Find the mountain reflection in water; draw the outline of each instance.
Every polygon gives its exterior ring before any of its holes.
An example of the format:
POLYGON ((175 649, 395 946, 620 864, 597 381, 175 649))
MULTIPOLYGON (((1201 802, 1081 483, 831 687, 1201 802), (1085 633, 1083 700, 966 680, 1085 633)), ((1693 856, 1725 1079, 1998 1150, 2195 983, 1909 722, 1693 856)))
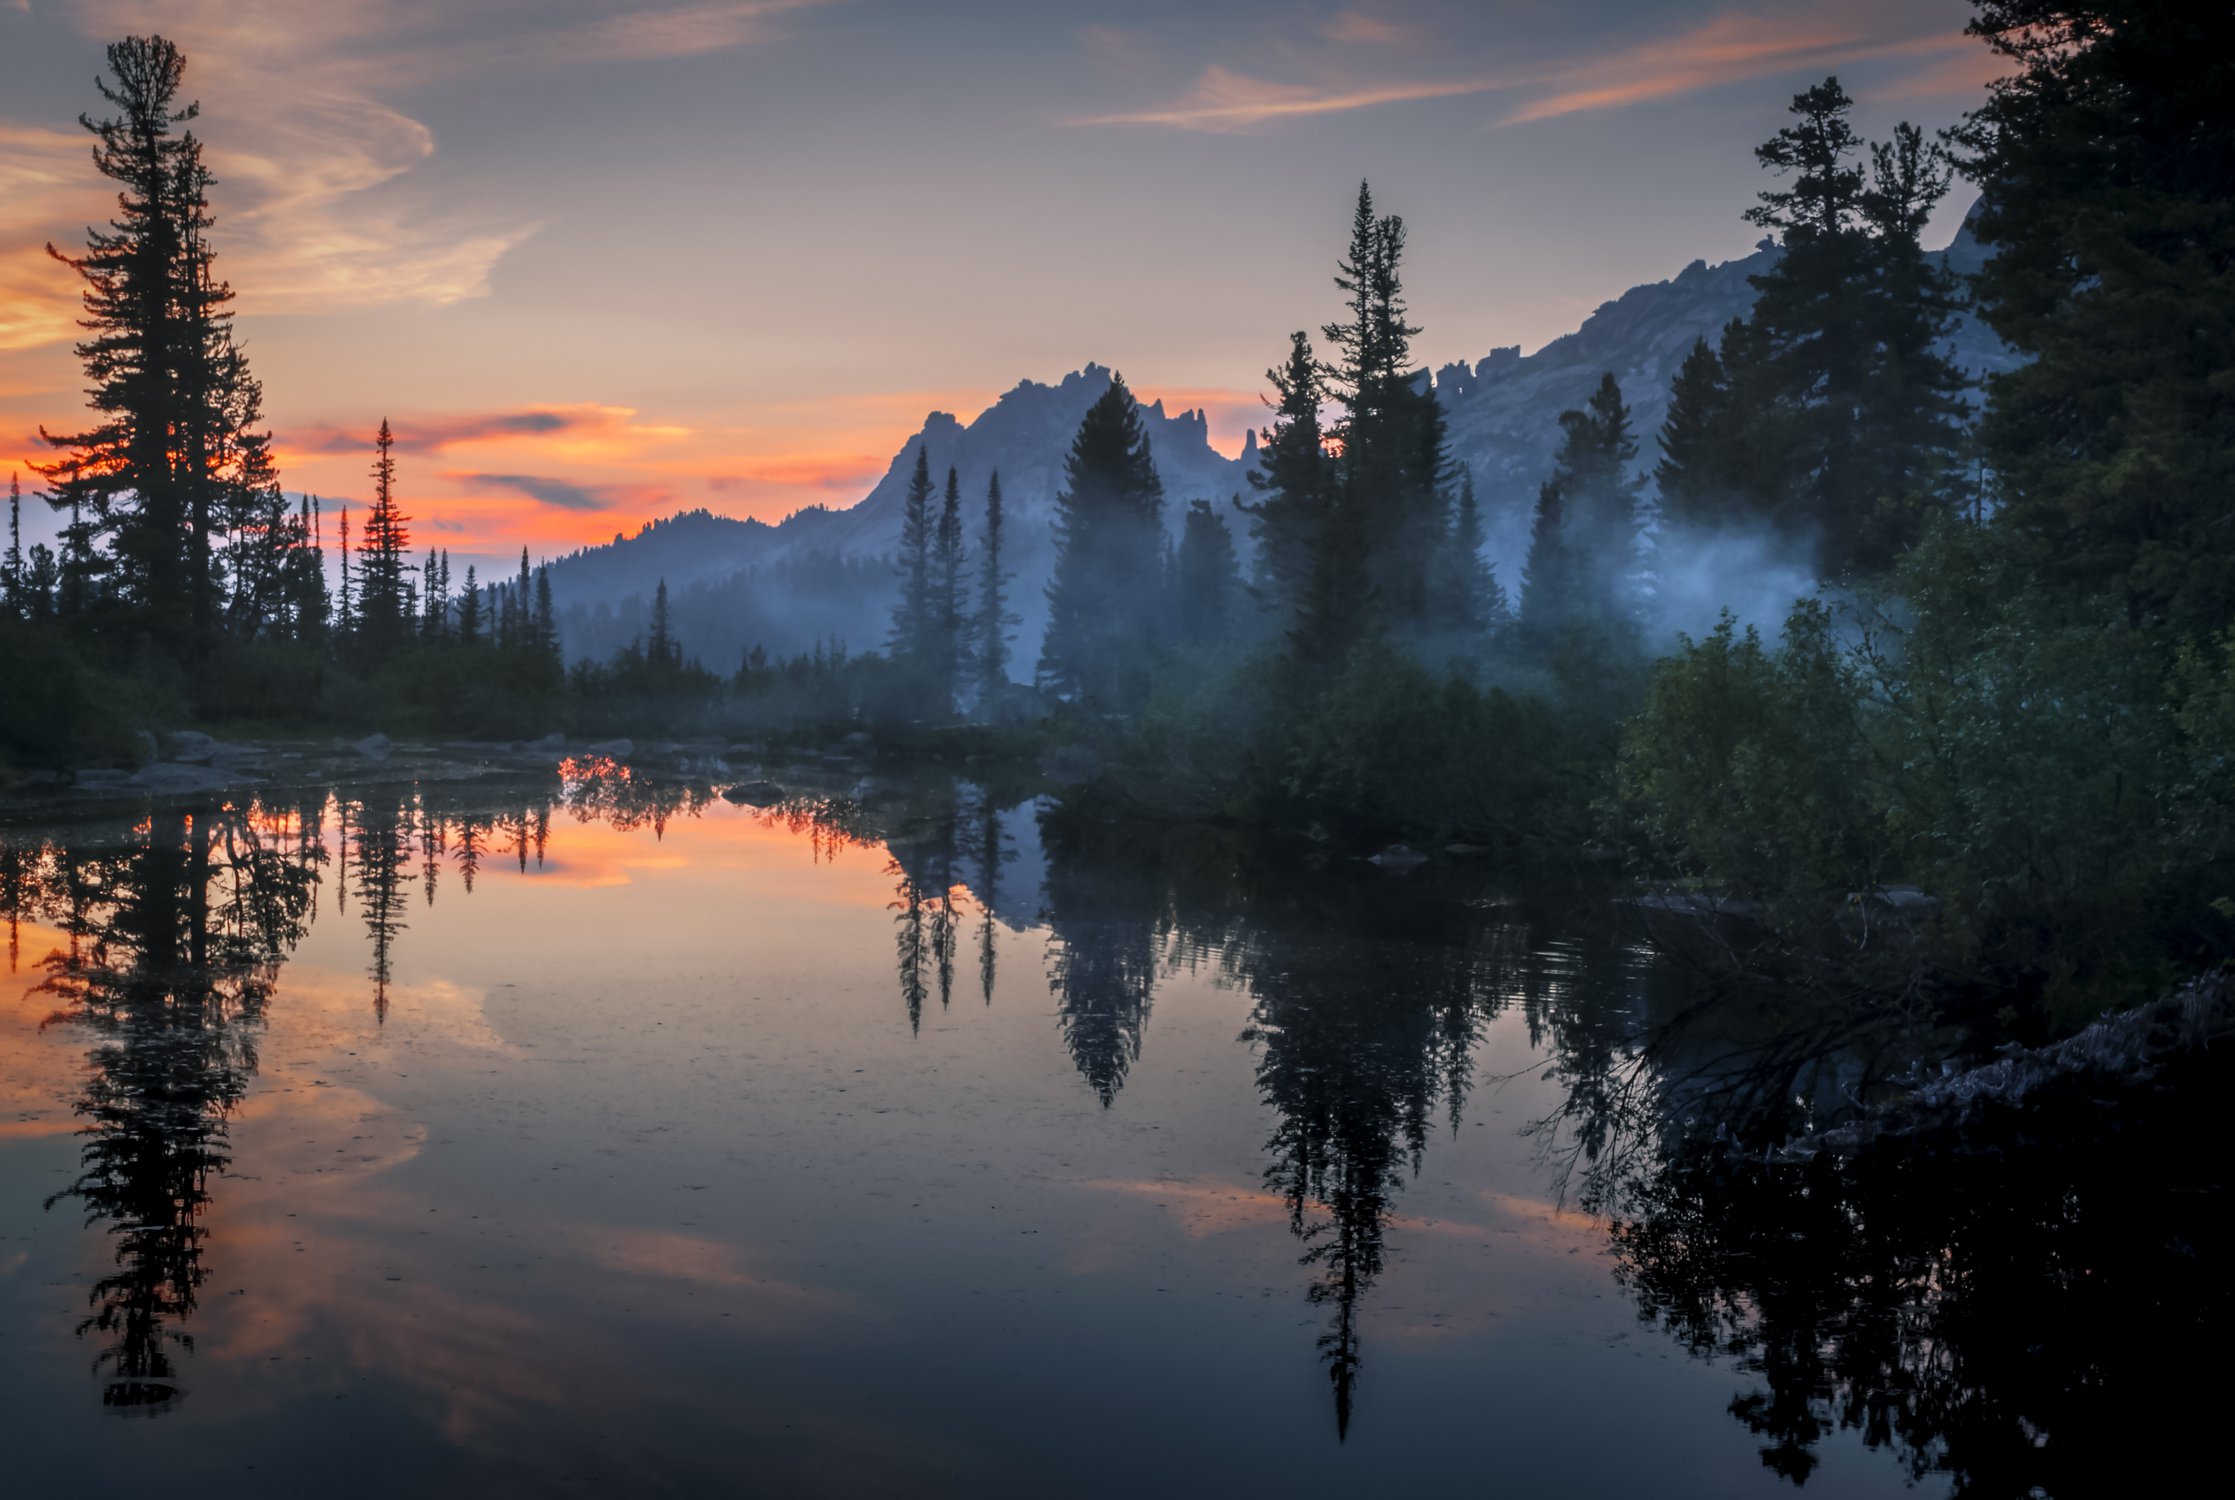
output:
MULTIPOLYGON (((1000 1275, 1111 1279, 1112 1245, 1136 1243, 1149 1207, 1185 1214, 1189 1238, 1232 1238, 1227 1297, 1246 1297, 1254 1224, 1286 1224, 1291 1308, 1311 1308, 1312 1333, 1250 1308, 1194 1336, 1316 1350, 1333 1398, 1314 1423, 1351 1447, 1400 1413, 1374 1396, 1378 1319, 1405 1365, 1448 1343, 1525 1385, 1530 1369, 1496 1364, 1505 1282, 1587 1301, 1622 1288, 1659 1339, 1699 1361, 1642 1388, 1625 1332, 1601 1329, 1581 1380, 1615 1400, 1676 1399, 1710 1376, 1732 1416, 1695 1491, 1835 1479, 1841 1493, 1924 1483, 1963 1494, 2084 1493, 2135 1477, 2134 1432, 2169 1454, 2197 1441, 2210 1385, 2178 1378, 2179 1352, 2213 1348, 2225 1320, 2223 1190, 2194 1086, 2115 1116, 2083 1092, 1957 1139, 1773 1164, 1732 1145, 1764 1108, 1825 1110, 1901 1060, 1899 1027, 1842 1028, 1817 1047, 1787 1006, 1699 994, 1608 919, 1549 915, 1488 874, 1310 869, 1209 833, 1127 843, 1064 809, 959 781, 798 794, 767 808, 733 808, 708 785, 584 759, 534 787, 403 785, 284 794, 112 823, 0 829, 0 903, 41 1027, 9 1036, 24 1078, 69 1078, 77 1127, 75 1175, 37 1201, 78 1210, 100 1245, 69 1340, 92 1354, 103 1407, 220 1419, 226 1382, 186 1403, 213 1266, 231 1295, 253 1300, 245 1245, 227 1240, 224 1198, 253 1192, 273 1163, 241 1159, 234 1126, 259 1093, 260 1047, 292 996, 285 972, 331 901, 359 956, 353 1036, 373 1037, 410 1014, 415 912, 434 923, 498 872, 588 886, 611 898, 608 944, 631 944, 629 883, 696 865, 717 838, 747 837, 856 874, 827 895, 845 924, 875 890, 889 920, 889 1023, 926 1047, 963 1002, 986 1012, 1032 987, 1088 1111, 1076 1136, 1005 1164, 1003 1194, 1030 1198, 1092 1148, 1133 1169, 1077 1183, 1102 1193, 1068 1271, 1024 1270, 981 1229, 1000 1275), (1174 1091, 1218 1062, 1190 1030, 1205 991, 1232 994, 1255 1097, 1255 1156, 1123 1159, 1127 1130, 1188 1132, 1231 1103, 1174 1091), (1464 1315, 1376 1292, 1410 1254, 1441 1263, 1490 1307, 1464 1315), (1490 1141, 1513 1144, 1535 1191, 1483 1164, 1490 1141), (39 1059, 64 1037, 83 1057, 69 1073, 39 1059), (1183 1038, 1163 1069, 1151 1025, 1183 1038)), ((747 1266, 756 1249, 685 1224, 583 1231, 600 1272, 739 1292, 805 1320, 869 1297, 894 1265, 822 1287, 747 1266)), ((765 1135, 723 1149, 814 1154, 817 1131, 848 1143, 819 1166, 839 1175, 876 1144, 841 1083, 807 1103, 769 1102, 765 1135)), ((918 1454, 846 1470, 874 1487, 1010 1486, 918 1454)), ((868 1236, 899 1235, 954 1185, 936 1162, 932 1179, 865 1211, 868 1236)), ((684 1484, 746 1461, 729 1450, 607 1473, 620 1486, 684 1484)), ((812 976, 841 950, 761 931, 755 948, 788 975, 812 976)), ((995 1071, 955 1082, 948 1109, 996 1112, 1020 1077, 995 1071)), ((50 1341, 0 1341, 4 1389, 41 1380, 50 1341)), ((486 1302, 493 1265, 458 1260, 431 1294, 486 1302)), ((1454 1435, 1446 1451, 1408 1451, 1420 1474, 1465 1474, 1478 1454, 1454 1435)), ((1252 1446, 1241 1431, 1187 1439, 1203 1462, 1241 1462, 1252 1446)), ((874 1019, 829 1010, 806 1046, 831 1048, 874 1019)), ((635 1023, 683 1048, 690 1016, 649 1011, 635 1023)), ((474 1424, 455 1413, 427 1428, 464 1447, 474 1424)), ((478 1473, 501 1488, 522 1482, 502 1452, 478 1473)), ((663 1053, 671 1067, 732 1068, 740 1090, 752 1068, 663 1053)), ((1029 1319, 1004 1310, 989 1327, 1029 1340, 1029 1319)), ((472 1196, 430 1199, 425 1217, 478 1203, 472 1196)), ((1543 908, 1589 904, 1541 884, 1543 908)))

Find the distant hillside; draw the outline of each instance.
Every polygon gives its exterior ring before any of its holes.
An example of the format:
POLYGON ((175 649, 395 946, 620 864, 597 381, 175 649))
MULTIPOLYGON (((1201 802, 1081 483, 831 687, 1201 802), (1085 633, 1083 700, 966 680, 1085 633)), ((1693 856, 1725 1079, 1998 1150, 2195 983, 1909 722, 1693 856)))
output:
MULTIPOLYGON (((1053 504, 1070 440, 1087 407, 1108 388, 1112 372, 1092 363, 1051 385, 1025 380, 968 423, 937 411, 896 452, 883 479, 854 507, 803 511, 774 526, 691 511, 560 560, 552 570, 568 653, 602 655, 642 633, 650 593, 666 578, 685 648, 726 671, 754 643, 784 655, 836 637, 857 651, 881 645, 892 578, 882 560, 895 550, 906 484, 921 446, 939 480, 955 465, 973 526, 990 472, 999 468, 1009 509, 1019 672, 1029 672, 1046 614, 1042 594, 1052 561, 1053 504)), ((1612 370, 1630 402, 1648 473, 1674 375, 1694 342, 1750 311, 1755 295, 1748 278, 1766 271, 1780 252, 1766 241, 1750 256, 1713 266, 1697 260, 1670 280, 1635 287, 1595 310, 1577 330, 1526 356, 1513 346, 1435 371, 1433 385, 1449 417, 1453 457, 1472 471, 1489 523, 1488 552, 1509 587, 1517 580, 1537 487, 1550 470, 1560 412, 1581 405, 1603 372, 1612 370)), ((1237 460, 1213 450, 1201 412, 1166 413, 1159 401, 1143 410, 1174 528, 1189 499, 1224 500, 1246 492, 1256 438, 1237 460)), ((1950 335, 1953 358, 1977 378, 2012 365, 2013 357, 1982 325, 1965 317, 1950 335)), ((1941 257, 1959 273, 1975 269, 1985 258, 1967 223, 1941 257)), ((1245 518, 1231 517, 1246 547, 1245 518)))

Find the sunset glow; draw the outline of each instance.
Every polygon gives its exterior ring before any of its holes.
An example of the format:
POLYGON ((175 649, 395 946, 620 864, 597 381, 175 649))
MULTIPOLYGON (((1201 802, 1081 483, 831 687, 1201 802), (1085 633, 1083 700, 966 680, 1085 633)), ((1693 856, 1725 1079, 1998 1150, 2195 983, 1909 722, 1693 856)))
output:
POLYGON ((1834 67, 1856 75, 1859 95, 1938 118, 1975 87, 1983 62, 1960 38, 1961 0, 1905 0, 1862 19, 1823 5, 1766 16, 1702 5, 1637 5, 1655 40, 1607 51, 1585 17, 1484 13, 1431 0, 1319 13, 1270 65, 1263 42, 1292 12, 1238 5, 1170 30, 1144 12, 1117 28, 1023 7, 999 21, 1001 67, 925 9, 847 0, 637 6, 620 15, 584 0, 493 20, 404 0, 331 8, 102 1, 0 10, 0 197, 0 465, 20 473, 78 419, 75 280, 42 247, 76 242, 109 202, 73 127, 106 37, 158 23, 187 48, 213 166, 221 266, 240 294, 241 333, 264 381, 286 488, 363 509, 371 432, 385 415, 398 431, 399 487, 418 538, 466 556, 557 555, 687 508, 765 520, 860 499, 930 410, 971 418, 1022 377, 1051 381, 1093 359, 1124 369, 1143 398, 1208 411, 1214 445, 1231 456, 1263 417, 1261 373, 1312 285, 1340 185, 1366 170, 1402 188, 1403 139, 1423 127, 1476 142, 1451 169, 1476 176, 1415 243, 1432 363, 1552 338, 1613 289, 1747 246, 1744 146, 1676 178, 1650 160, 1674 127, 1744 143, 1775 115, 1783 82, 1834 67), (1573 153, 1619 139, 1586 205, 1563 200, 1574 244, 1532 230, 1524 204, 1573 153), (1591 219, 1629 211, 1643 194, 1687 226, 1644 243, 1595 237, 1591 219), (914 175, 927 117, 945 139, 980 142, 931 188, 914 175), (670 256, 685 241, 709 247, 722 276, 685 294, 670 256), (843 58, 848 83, 806 95, 794 81, 843 58), (1200 195, 1214 185, 1245 193, 1209 227, 1200 195), (1201 270, 1215 259, 1261 270, 1215 290, 1201 270), (485 128, 485 96, 542 133, 485 128), (647 169, 641 143, 656 129, 668 146, 647 169), (1208 151, 1185 137, 1240 132, 1208 151))

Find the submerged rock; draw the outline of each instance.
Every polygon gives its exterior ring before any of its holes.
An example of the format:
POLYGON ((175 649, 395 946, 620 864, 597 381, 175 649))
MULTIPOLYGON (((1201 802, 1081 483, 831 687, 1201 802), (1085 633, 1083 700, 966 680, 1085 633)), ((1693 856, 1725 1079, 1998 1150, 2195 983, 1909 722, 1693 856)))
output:
POLYGON ((1369 857, 1367 862, 1387 870, 1399 873, 1407 872, 1428 862, 1427 857, 1403 843, 1394 843, 1369 857))
POLYGON ((392 748, 391 742, 385 734, 376 732, 353 742, 350 747, 359 755, 371 760, 384 760, 390 755, 392 748))
POLYGON ((241 778, 216 768, 167 762, 159 762, 143 768, 128 779, 128 785, 163 794, 199 793, 219 790, 241 778))
POLYGON ((207 734, 195 731, 175 731, 165 737, 165 759, 182 764, 206 764, 211 760, 216 749, 216 742, 207 734))

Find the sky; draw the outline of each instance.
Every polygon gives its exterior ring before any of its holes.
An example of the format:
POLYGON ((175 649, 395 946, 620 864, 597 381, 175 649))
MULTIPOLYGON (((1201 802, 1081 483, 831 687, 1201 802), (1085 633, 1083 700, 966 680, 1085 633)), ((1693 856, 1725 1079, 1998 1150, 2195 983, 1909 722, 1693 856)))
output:
MULTIPOLYGON (((71 350, 78 285, 42 247, 77 248, 111 203, 76 115, 104 108, 94 86, 106 41, 152 29, 181 44, 211 166, 218 266, 238 292, 239 335, 262 382, 287 489, 362 504, 376 425, 391 419, 414 540, 466 555, 558 554, 693 506, 760 519, 860 499, 931 409, 971 417, 1020 379, 1052 381, 1092 360, 1117 367, 1143 398, 1207 411, 1214 443, 1236 453, 1290 332, 1336 315, 1331 275, 1361 178, 1408 226, 1407 287, 1428 365, 1542 345, 1630 286, 1748 252, 1761 234, 1740 217, 1764 182, 1751 148, 1781 126, 1791 94, 1833 72, 1855 93, 1863 132, 1954 123, 1996 71, 1960 0, 1727 4, 1719 0, 1134 0, 1125 6, 1026 0, 0 0, 0 468, 16 471, 81 420, 84 380, 71 350)), ((1968 196, 1960 186, 1934 233, 1944 240, 1968 196)))

